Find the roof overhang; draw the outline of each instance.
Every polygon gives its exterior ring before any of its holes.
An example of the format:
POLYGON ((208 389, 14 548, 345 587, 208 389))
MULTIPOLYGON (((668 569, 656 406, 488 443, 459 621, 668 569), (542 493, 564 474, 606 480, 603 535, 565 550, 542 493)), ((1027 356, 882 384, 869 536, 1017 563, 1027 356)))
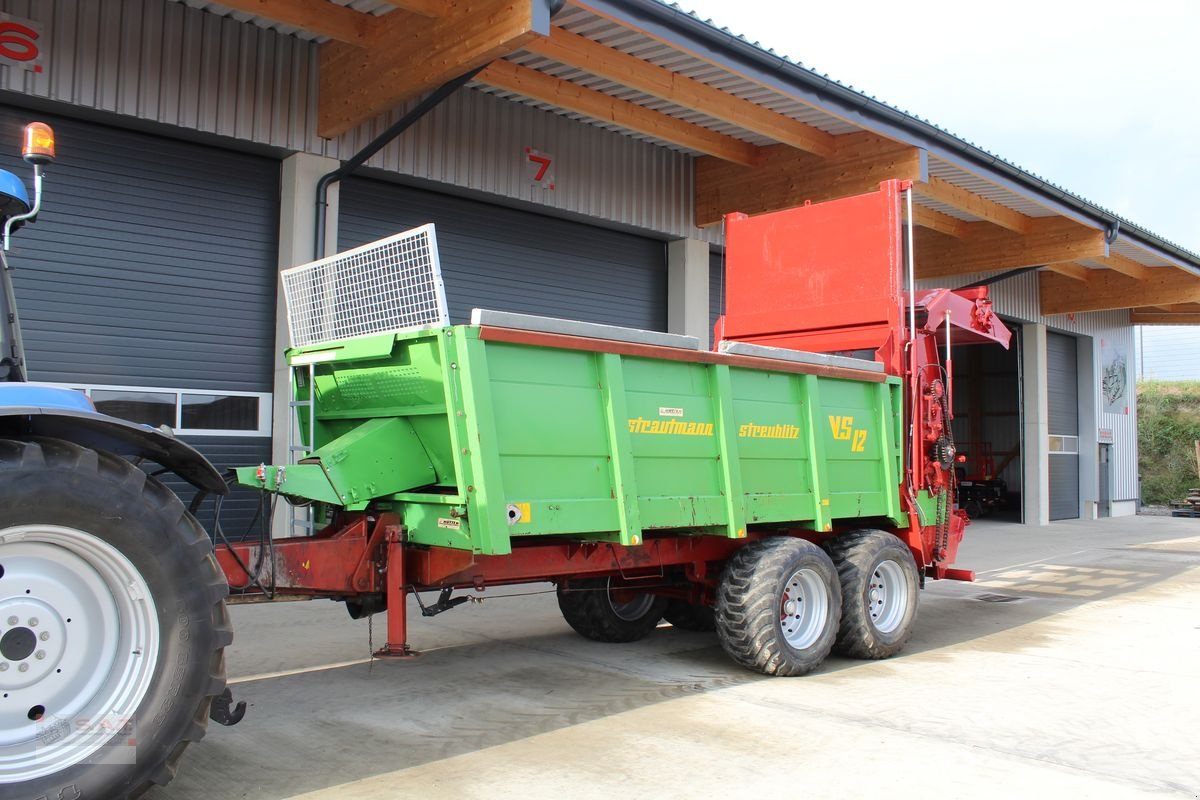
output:
POLYGON ((1200 303, 1200 257, 927 122, 866 96, 658 0, 572 0, 556 16, 557 0, 391 0, 222 0, 222 5, 186 0, 189 4, 305 38, 322 39, 318 130, 323 137, 334 137, 476 68, 472 88, 694 155, 695 222, 699 227, 716 224, 729 212, 756 213, 873 190, 885 179, 913 181, 918 276, 944 279, 1031 266, 1045 267, 1039 281, 1043 314, 1135 307, 1134 321, 1156 322, 1164 313, 1192 323, 1192 304, 1200 303))

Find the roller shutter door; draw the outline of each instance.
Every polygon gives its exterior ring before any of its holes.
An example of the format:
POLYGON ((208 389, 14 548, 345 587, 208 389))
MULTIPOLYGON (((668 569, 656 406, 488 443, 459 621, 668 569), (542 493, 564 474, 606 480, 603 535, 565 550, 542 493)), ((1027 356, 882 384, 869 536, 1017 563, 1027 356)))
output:
MULTIPOLYGON (((29 173, 17 155, 21 126, 34 117, 49 122, 56 130, 59 160, 46 170, 44 208, 37 223, 17 233, 11 254, 32 379, 88 387, 129 387, 133 397, 146 387, 200 391, 221 399, 225 391, 269 393, 272 387, 278 212, 278 161, 101 125, 0 107, 0 166, 23 176, 29 173)), ((230 436, 183 436, 220 467, 270 460, 270 439, 239 430, 230 436)), ((254 512, 254 500, 242 495, 226 505, 227 528, 241 530, 254 512)), ((190 496, 189 486, 175 483, 183 495, 190 496)))
POLYGON ((365 178, 345 180, 340 188, 339 249, 345 250, 428 222, 436 223, 439 253, 453 323, 466 323, 473 307, 550 316, 662 331, 666 328, 666 276, 665 243, 635 235, 467 199, 365 178))
POLYGON ((1078 452, 1079 418, 1077 354, 1077 341, 1073 337, 1052 333, 1047 335, 1048 423, 1051 444, 1049 458, 1050 520, 1079 518, 1079 457, 1078 452))

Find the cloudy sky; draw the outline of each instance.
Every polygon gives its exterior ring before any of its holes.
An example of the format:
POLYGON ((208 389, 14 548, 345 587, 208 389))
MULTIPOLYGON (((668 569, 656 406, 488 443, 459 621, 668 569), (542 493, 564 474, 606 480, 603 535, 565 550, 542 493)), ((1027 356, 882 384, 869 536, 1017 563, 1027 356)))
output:
MULTIPOLYGON (((804 0, 677 0, 680 6, 861 91, 928 120, 1175 243, 1200 254, 1200 1, 1143 0, 1133 3, 1104 0, 1010 0, 995 4, 956 0, 817 2, 804 0)), ((1163 379, 1200 379, 1200 327, 1145 327, 1140 376, 1163 379)))
POLYGON ((793 0, 678 0, 680 6, 855 88, 930 121, 1014 163, 1197 253, 1200 247, 1200 3, 1181 0, 1141 0, 1137 2, 1042 0, 1007 0, 1003 3, 974 3, 967 0, 921 0, 905 3, 858 0, 852 4, 793 0))

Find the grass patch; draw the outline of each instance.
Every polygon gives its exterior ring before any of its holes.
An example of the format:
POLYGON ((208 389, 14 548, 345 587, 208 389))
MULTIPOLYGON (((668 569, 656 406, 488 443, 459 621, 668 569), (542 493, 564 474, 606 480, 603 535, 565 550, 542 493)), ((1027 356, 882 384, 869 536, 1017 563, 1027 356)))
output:
POLYGON ((1137 384, 1138 410, 1139 469, 1142 478, 1142 495, 1144 503, 1159 504, 1182 500, 1189 489, 1200 486, 1194 442, 1200 438, 1200 381, 1142 381, 1137 384))

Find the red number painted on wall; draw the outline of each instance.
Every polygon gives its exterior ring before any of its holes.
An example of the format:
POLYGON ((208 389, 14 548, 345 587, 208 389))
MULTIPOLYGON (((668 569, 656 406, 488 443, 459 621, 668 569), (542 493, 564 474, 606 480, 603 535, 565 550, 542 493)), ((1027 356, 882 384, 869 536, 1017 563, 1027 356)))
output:
POLYGON ((552 155, 527 147, 524 148, 526 173, 532 185, 544 189, 555 190, 554 159, 552 155))
POLYGON ((15 68, 31 70, 37 74, 43 71, 42 60, 43 52, 40 46, 41 33, 39 25, 29 20, 18 19, 6 14, 0 14, 0 64, 15 68))

